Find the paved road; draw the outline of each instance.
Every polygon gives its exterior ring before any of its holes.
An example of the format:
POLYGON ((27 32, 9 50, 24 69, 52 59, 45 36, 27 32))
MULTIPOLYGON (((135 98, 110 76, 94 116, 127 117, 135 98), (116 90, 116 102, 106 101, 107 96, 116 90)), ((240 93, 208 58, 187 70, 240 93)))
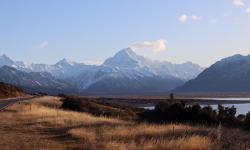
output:
POLYGON ((21 97, 9 99, 0 99, 0 111, 1 111, 7 107, 11 105, 20 101, 29 100, 34 98, 34 96, 31 96, 27 97, 21 97))

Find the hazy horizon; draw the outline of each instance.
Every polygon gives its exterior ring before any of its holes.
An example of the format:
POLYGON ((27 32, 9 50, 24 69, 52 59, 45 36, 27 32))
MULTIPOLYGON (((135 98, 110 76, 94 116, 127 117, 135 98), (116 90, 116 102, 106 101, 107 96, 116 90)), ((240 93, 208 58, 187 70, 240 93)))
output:
POLYGON ((77 1, 71 2, 64 0, 46 1, 20 1, 14 0, 12 1, 4 0, 0 2, 0 16, 2 19, 0 26, 1 37, 0 38, 0 54, 5 54, 15 60, 19 60, 31 63, 40 63, 53 64, 64 58, 79 62, 84 62, 99 63, 112 56, 121 49, 128 47, 134 48, 137 53, 155 60, 168 61, 179 64, 188 61, 207 67, 221 59, 236 54, 241 54, 245 55, 250 53, 250 46, 248 42, 250 39, 250 31, 246 29, 250 26, 250 2, 245 0, 226 0, 216 1, 214 0, 198 2, 193 0, 184 2, 180 0, 172 1, 159 0, 155 1, 134 1, 130 0, 122 2, 109 0, 104 2, 86 1, 77 1))

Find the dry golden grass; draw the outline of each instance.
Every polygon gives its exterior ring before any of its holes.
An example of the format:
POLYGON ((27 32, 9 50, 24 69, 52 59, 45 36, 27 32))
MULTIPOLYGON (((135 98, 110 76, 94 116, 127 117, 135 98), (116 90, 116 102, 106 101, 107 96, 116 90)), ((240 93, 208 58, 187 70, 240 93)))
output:
POLYGON ((98 144, 102 146, 102 148, 107 149, 132 149, 132 150, 140 148, 141 149, 181 149, 185 150, 192 149, 211 149, 212 145, 209 138, 199 135, 188 135, 187 131, 195 130, 195 128, 189 126, 181 125, 158 125, 160 126, 144 124, 138 124, 140 125, 119 126, 115 127, 111 127, 105 126, 101 127, 97 130, 92 128, 87 129, 85 128, 75 128, 68 131, 68 132, 72 137, 80 139, 85 143, 95 145, 99 142, 98 144), (96 139, 101 139, 101 143, 96 139))
POLYGON ((135 138, 140 136, 149 137, 157 137, 161 136, 162 137, 168 134, 168 135, 171 134, 184 133, 195 129, 191 127, 184 125, 156 125, 142 124, 138 124, 140 125, 126 126, 119 126, 111 128, 106 128, 106 130, 103 130, 102 134, 107 138, 114 139, 131 138, 135 138))
MULTIPOLYGON (((89 114, 69 111, 59 109, 61 103, 59 99, 55 97, 43 97, 35 100, 13 105, 7 110, 0 113, 1 120, 0 121, 0 147, 4 147, 4 149, 97 149, 115 150, 160 149, 189 150, 198 149, 196 150, 218 149, 216 141, 216 129, 197 126, 178 124, 155 125, 143 123, 139 124, 135 122, 123 121, 115 118, 99 117, 93 116, 89 114)), ((239 131, 234 130, 236 134, 239 131)))
POLYGON ((210 140, 206 137, 196 136, 190 136, 192 137, 181 138, 170 140, 158 139, 160 140, 155 141, 153 140, 146 142, 138 144, 134 142, 129 143, 125 143, 117 142, 112 141, 105 144, 105 148, 108 149, 112 150, 123 149, 137 150, 138 148, 144 150, 142 149, 148 150, 148 149, 152 150, 155 149, 174 150, 206 150, 211 149, 211 144, 210 140))
POLYGON ((82 126, 80 125, 88 126, 100 124, 100 125, 105 124, 124 124, 127 122, 116 119, 103 117, 96 117, 89 114, 84 113, 80 113, 71 111, 67 111, 56 108, 44 107, 46 106, 35 104, 28 104, 21 106, 18 111, 19 115, 23 117, 23 118, 30 119, 35 123, 46 124, 59 127, 82 126))

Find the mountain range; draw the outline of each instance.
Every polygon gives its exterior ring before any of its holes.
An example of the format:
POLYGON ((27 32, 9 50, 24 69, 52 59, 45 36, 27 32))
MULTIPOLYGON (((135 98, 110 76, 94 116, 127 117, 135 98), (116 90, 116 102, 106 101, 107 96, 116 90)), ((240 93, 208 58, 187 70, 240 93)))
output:
POLYGON ((49 73, 45 72, 24 72, 8 66, 4 66, 0 68, 0 81, 7 83, 8 83, 19 86, 27 92, 41 92, 50 94, 59 93, 67 93, 74 92, 74 90, 73 86, 69 83, 61 79, 58 79, 53 76, 49 73))
POLYGON ((63 93, 94 94, 128 94, 163 93, 182 85, 187 81, 194 78, 203 71, 203 68, 198 65, 188 62, 181 64, 174 64, 167 62, 152 60, 136 54, 130 47, 117 52, 113 57, 109 58, 101 65, 90 65, 75 62, 64 59, 53 65, 43 64, 30 64, 20 61, 14 61, 5 55, 0 56, 0 81, 14 84, 20 86, 27 91, 44 92, 52 94, 63 93))
POLYGON ((246 56, 240 55, 238 54, 233 56, 225 58, 217 62, 210 67, 206 69, 194 79, 189 81, 182 86, 173 91, 180 92, 250 92, 250 55, 246 56))

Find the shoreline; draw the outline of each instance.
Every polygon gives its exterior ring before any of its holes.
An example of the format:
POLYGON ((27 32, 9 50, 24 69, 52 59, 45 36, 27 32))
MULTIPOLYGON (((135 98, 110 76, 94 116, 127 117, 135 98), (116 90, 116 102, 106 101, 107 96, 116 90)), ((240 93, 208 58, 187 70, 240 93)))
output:
POLYGON ((136 107, 134 108, 147 107, 154 106, 159 103, 162 102, 178 103, 183 102, 187 105, 192 105, 196 104, 203 105, 215 105, 222 104, 220 105, 231 104, 250 104, 250 97, 249 100, 225 100, 207 99, 190 98, 186 98, 170 99, 166 99, 160 98, 162 99, 144 98, 133 98, 127 97, 129 98, 123 98, 125 97, 119 98, 102 97, 100 98, 96 98, 97 101, 106 103, 115 104, 123 106, 136 107))

